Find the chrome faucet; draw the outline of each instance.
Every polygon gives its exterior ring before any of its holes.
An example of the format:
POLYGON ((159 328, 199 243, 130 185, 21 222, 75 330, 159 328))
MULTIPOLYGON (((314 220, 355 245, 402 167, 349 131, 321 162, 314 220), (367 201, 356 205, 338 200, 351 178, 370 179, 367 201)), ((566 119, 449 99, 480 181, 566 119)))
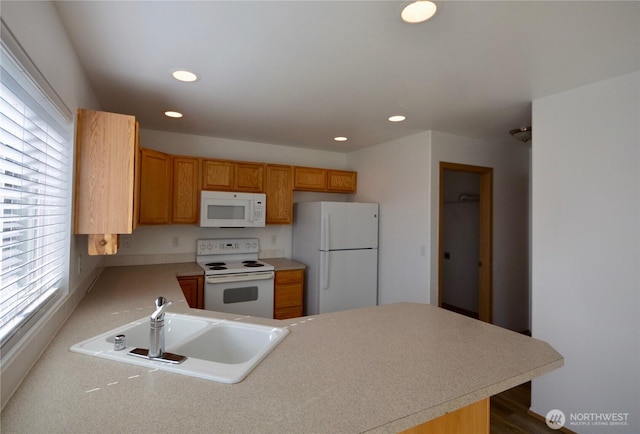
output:
POLYGON ((164 340, 164 319, 165 309, 173 302, 165 300, 167 298, 160 296, 155 301, 156 309, 150 317, 150 330, 148 356, 150 358, 161 358, 164 354, 165 341, 164 340))

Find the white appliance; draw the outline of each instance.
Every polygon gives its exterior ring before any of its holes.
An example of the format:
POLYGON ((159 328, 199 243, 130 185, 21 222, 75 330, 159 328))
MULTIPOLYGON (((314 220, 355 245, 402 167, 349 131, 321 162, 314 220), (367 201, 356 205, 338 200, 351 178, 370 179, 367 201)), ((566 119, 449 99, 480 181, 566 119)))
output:
POLYGON ((305 296, 306 315, 310 315, 377 305, 378 231, 378 203, 324 202, 301 202, 294 205, 293 245, 292 254, 294 259, 307 265, 305 296))
POLYGON ((204 308, 208 310, 267 318, 273 318, 274 292, 274 266, 258 260, 259 246, 259 238, 228 238, 224 239, 197 239, 197 248, 196 261, 204 271, 204 308))
POLYGON ((262 193, 246 193, 211 191, 201 191, 200 227, 265 227, 266 205, 266 195, 262 193))

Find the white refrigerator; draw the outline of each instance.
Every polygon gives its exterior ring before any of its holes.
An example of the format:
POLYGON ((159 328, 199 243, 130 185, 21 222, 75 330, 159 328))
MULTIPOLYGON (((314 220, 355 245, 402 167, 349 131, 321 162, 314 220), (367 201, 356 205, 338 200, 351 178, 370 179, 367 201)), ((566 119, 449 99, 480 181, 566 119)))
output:
POLYGON ((294 205, 293 243, 292 252, 293 259, 306 265, 305 298, 305 314, 310 315, 377 305, 378 255, 378 203, 330 202, 321 202, 301 202, 294 205))

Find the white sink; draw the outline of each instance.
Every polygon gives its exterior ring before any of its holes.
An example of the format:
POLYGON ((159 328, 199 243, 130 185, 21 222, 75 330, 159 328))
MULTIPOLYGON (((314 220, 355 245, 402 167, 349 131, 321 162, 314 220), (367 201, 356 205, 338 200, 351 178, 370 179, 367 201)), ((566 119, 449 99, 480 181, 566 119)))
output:
POLYGON ((150 324, 148 316, 140 320, 133 322, 71 346, 70 351, 122 362, 150 367, 195 377, 227 383, 237 383, 246 377, 288 334, 288 329, 203 317, 170 313, 166 313, 164 321, 165 343, 165 352, 186 356, 186 360, 179 364, 171 364, 155 360, 131 356, 127 353, 135 348, 148 348, 150 324), (114 351, 114 337, 121 334, 126 335, 126 350, 114 351))

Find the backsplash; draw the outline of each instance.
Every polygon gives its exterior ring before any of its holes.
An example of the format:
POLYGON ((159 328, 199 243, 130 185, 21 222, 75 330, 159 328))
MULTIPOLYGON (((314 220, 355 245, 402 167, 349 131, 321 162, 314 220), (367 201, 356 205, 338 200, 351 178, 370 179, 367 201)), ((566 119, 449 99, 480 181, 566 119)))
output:
POLYGON ((203 228, 193 225, 162 225, 158 226, 139 226, 133 234, 121 236, 117 255, 104 256, 103 266, 143 265, 152 264, 195 262, 196 240, 210 238, 234 238, 251 237, 260 239, 260 258, 271 257, 291 257, 291 225, 269 225, 263 228, 203 228))

